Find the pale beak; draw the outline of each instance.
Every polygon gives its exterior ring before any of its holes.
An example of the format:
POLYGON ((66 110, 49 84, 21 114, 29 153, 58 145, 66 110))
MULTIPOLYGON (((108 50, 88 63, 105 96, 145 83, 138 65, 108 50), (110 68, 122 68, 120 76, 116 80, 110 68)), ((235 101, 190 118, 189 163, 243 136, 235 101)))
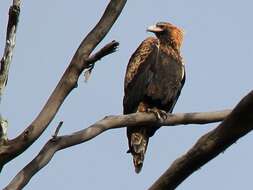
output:
POLYGON ((159 27, 155 26, 157 25, 153 25, 149 27, 148 26, 147 31, 157 33, 158 32, 162 32, 163 30, 159 27))

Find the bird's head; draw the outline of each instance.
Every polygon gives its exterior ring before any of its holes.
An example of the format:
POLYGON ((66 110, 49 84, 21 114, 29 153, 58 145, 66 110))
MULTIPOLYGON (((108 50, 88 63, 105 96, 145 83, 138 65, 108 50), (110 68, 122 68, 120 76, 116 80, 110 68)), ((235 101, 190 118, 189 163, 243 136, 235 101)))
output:
POLYGON ((149 27, 148 27, 147 31, 152 32, 157 36, 160 41, 161 42, 168 43, 174 46, 176 47, 174 48, 180 49, 183 39, 183 30, 182 30, 175 26, 170 23, 166 22, 159 22, 155 24, 149 27))

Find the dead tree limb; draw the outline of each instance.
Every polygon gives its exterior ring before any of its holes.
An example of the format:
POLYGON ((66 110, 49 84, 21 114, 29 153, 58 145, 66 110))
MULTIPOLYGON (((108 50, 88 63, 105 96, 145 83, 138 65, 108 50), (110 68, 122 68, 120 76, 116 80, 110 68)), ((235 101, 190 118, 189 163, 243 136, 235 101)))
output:
POLYGON ((12 60, 14 48, 16 43, 16 35, 19 17, 20 11, 20 0, 14 0, 12 5, 9 10, 9 15, 7 27, 6 38, 4 51, 3 56, 0 62, 0 100, 1 100, 5 87, 7 83, 10 65, 12 60))
POLYGON ((229 116, 216 128, 208 133, 202 136, 196 143, 187 153, 176 160, 173 163, 167 171, 148 189, 151 190, 173 190, 188 177, 213 158, 217 156, 234 143, 240 138, 250 132, 253 128, 253 90, 246 96, 245 96, 233 110, 229 116))
POLYGON ((85 60, 88 68, 85 68, 84 77, 85 75, 85 81, 87 82, 94 67, 95 63, 95 62, 99 61, 101 58, 112 53, 116 51, 119 44, 118 42, 114 41, 111 42, 107 44, 97 52, 89 57, 89 58, 85 60))
POLYGON ((49 163, 52 158, 57 151, 88 141, 97 136, 103 132, 110 129, 121 128, 127 126, 134 126, 137 124, 150 124, 158 122, 160 126, 171 126, 183 124, 202 124, 221 121, 230 113, 230 110, 225 110, 223 111, 212 112, 194 113, 188 113, 168 114, 166 121, 158 121, 155 115, 151 113, 136 113, 127 115, 113 116, 108 116, 101 120, 95 123, 89 127, 71 135, 59 136, 55 136, 47 142, 37 156, 26 166, 20 171, 5 189, 6 190, 11 190, 20 189, 24 187, 36 173, 49 163))
MULTIPOLYGON (((20 9, 20 0, 13 0, 13 4, 12 5, 9 9, 9 16, 8 20, 6 36, 4 52, 3 51, 3 56, 0 61, 0 104, 4 93, 5 87, 6 87, 8 78, 10 65, 12 61, 13 53, 15 47, 16 41, 16 35, 19 17, 20 9)), ((0 115, 0 144, 2 144, 7 141, 7 135, 8 121, 6 120, 0 115)), ((2 167, 0 165, 0 172, 2 167)))
POLYGON ((89 68, 89 63, 86 61, 91 53, 109 31, 112 26, 120 14, 127 0, 111 0, 108 5, 101 19, 88 35, 84 38, 72 59, 68 67, 51 95, 39 114, 31 124, 19 135, 15 138, 6 142, 0 146, 0 167, 4 166, 8 162, 22 153, 40 136, 50 123, 55 116, 60 107, 65 99, 69 94, 77 85, 78 78, 85 68, 89 68))

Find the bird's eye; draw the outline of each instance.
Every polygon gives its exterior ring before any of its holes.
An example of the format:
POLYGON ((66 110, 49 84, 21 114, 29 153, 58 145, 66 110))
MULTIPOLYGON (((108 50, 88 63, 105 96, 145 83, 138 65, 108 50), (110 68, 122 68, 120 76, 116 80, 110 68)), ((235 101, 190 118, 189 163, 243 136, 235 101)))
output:
POLYGON ((165 25, 161 24, 158 23, 156 26, 162 29, 166 28, 165 27, 165 25))

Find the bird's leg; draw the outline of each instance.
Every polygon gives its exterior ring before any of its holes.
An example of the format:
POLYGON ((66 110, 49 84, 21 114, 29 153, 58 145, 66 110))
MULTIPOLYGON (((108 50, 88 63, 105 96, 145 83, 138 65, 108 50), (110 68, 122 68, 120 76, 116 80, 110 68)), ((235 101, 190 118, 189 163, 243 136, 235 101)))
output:
POLYGON ((161 121, 162 120, 166 120, 167 118, 167 112, 163 110, 159 109, 155 107, 153 108, 149 108, 148 107, 147 112, 153 113, 156 117, 158 121, 159 119, 161 121))
POLYGON ((167 118, 167 112, 163 110, 156 108, 157 107, 149 108, 149 106, 144 102, 140 102, 140 103, 137 110, 139 111, 137 112, 147 112, 152 113, 156 116, 157 120, 166 120, 167 118))
POLYGON ((140 112, 148 112, 148 105, 146 103, 142 102, 140 102, 137 109, 139 113, 140 112))

